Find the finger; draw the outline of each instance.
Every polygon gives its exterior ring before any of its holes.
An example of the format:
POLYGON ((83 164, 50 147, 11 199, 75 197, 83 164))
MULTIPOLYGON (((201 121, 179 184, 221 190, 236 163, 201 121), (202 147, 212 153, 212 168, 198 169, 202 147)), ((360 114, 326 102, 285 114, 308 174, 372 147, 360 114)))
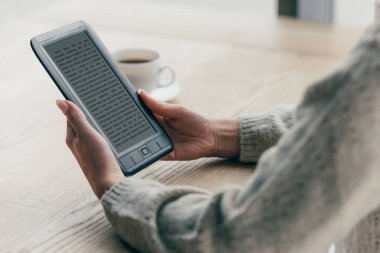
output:
POLYGON ((165 156, 160 159, 163 161, 170 161, 168 157, 168 155, 165 156))
POLYGON ((165 126, 165 121, 163 116, 162 118, 162 116, 155 113, 153 113, 154 116, 157 120, 162 126, 165 126))
POLYGON ((91 128, 91 127, 88 122, 81 110, 73 103, 67 100, 57 100, 57 105, 62 112, 64 113, 67 118, 67 119, 77 135, 80 135, 88 132, 91 128))
POLYGON ((139 93, 141 98, 145 104, 152 112, 162 116, 164 117, 173 118, 178 118, 183 112, 183 107, 178 105, 171 104, 158 101, 152 98, 146 91, 139 89, 138 92, 139 93))
MULTIPOLYGON (((164 129, 171 139, 175 137, 172 135, 173 128, 174 128, 171 120, 167 118, 165 118, 159 115, 153 113, 155 117, 160 124, 164 129)), ((175 129, 174 131, 176 131, 175 129)))
POLYGON ((58 108, 62 111, 62 113, 66 115, 67 111, 68 113, 69 108, 67 104, 62 100, 56 100, 56 104, 58 108))
POLYGON ((174 151, 170 153, 162 158, 161 159, 161 160, 166 161, 171 161, 175 160, 175 155, 174 151))
POLYGON ((68 147, 72 147, 72 146, 74 142, 75 137, 76 139, 76 134, 74 129, 68 120, 67 121, 67 126, 66 139, 66 143, 68 147))

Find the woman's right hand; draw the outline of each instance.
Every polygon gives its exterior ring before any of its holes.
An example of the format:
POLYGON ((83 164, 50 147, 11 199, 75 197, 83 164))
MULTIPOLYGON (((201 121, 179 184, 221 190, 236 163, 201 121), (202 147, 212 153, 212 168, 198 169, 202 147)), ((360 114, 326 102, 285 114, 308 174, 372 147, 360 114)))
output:
POLYGON ((162 159, 165 160, 191 160, 203 157, 217 156, 220 157, 235 157, 239 155, 239 137, 238 124, 237 120, 209 120, 179 105, 165 103, 154 100, 146 91, 139 90, 140 97, 148 108, 149 108, 168 134, 174 145, 174 151, 162 159))

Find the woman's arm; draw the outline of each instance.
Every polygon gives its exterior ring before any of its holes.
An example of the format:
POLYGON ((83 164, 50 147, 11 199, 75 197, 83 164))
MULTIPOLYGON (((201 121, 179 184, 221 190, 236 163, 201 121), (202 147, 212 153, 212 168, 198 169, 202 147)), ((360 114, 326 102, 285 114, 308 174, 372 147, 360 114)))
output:
MULTIPOLYGON (((85 117, 75 105, 68 101, 58 101, 57 104, 67 117, 68 123, 66 143, 76 158, 95 193, 102 201, 106 215, 116 231, 125 240, 133 246, 145 252, 225 252, 232 248, 241 252, 245 250, 261 252, 271 246, 257 244, 260 239, 260 229, 266 229, 267 225, 265 220, 256 224, 254 230, 249 220, 260 210, 252 206, 253 199, 247 194, 240 198, 240 203, 236 203, 237 198, 243 191, 236 187, 226 189, 214 195, 196 188, 188 187, 169 187, 152 181, 129 178, 124 178, 107 143, 88 123, 85 117)), ((217 129, 217 124, 220 134, 215 143, 220 143, 211 151, 225 156, 223 148, 230 143, 235 143, 234 148, 239 147, 236 141, 238 138, 236 121, 215 121, 216 124, 209 129, 217 129)), ((251 194, 255 194, 261 183, 268 178, 269 173, 258 173, 259 183, 252 181, 246 188, 251 194)), ((193 146, 197 143, 186 141, 180 144, 193 146)), ((189 112, 178 110, 178 114, 189 116, 189 112)), ((181 120, 171 120, 170 125, 178 124, 181 120)), ((196 124, 189 129, 196 130, 196 124)), ((157 117, 162 122, 166 119, 157 117)), ((169 109, 163 113, 170 113, 169 109)), ((179 109, 177 106, 170 109, 179 109)), ((209 122, 210 126, 215 122, 209 122)), ((227 151, 227 155, 233 152, 227 151)))
POLYGON ((191 160, 204 157, 219 157, 230 158, 239 156, 239 124, 237 119, 223 120, 214 119, 210 120, 182 106, 178 105, 165 103, 154 100, 146 91, 139 90, 140 97, 148 108, 149 108, 168 134, 174 145, 174 151, 162 160, 191 160))
POLYGON ((239 119, 209 120, 181 106, 159 102, 150 97, 148 93, 140 90, 140 96, 147 106, 154 114, 166 131, 174 144, 174 151, 163 160, 188 160, 206 157, 240 158, 242 162, 252 162, 257 161, 260 155, 267 149, 276 144, 282 135, 293 125, 294 119, 294 106, 283 106, 274 108, 266 111, 243 116, 239 119))
MULTIPOLYGON (((141 90, 140 95, 145 103, 165 129, 174 143, 174 151, 162 159, 165 160, 188 160, 214 156, 227 158, 240 157, 240 161, 256 161, 262 152, 276 143, 286 129, 293 125, 292 107, 280 107, 264 112, 242 117, 240 120, 209 120, 181 106, 158 102, 153 99, 145 92, 141 90)), ((94 191, 99 198, 109 188, 120 180, 123 176, 116 161, 104 138, 89 125, 81 111, 71 101, 57 101, 57 105, 67 117, 67 132, 66 143, 81 166, 94 191), (101 182, 95 183, 90 172, 95 165, 99 168, 109 167, 112 171, 110 175, 99 169, 95 172, 101 176, 101 182), (95 185, 105 185, 100 188, 95 185), (95 155, 99 159, 94 159, 95 155)))
MULTIPOLYGON (((187 248, 188 252, 202 249, 203 245, 197 245, 196 241, 204 237, 200 230, 204 229, 211 230, 215 233, 220 229, 216 227, 219 222, 224 223, 224 218, 218 215, 218 211, 227 215, 234 210, 233 202, 240 189, 236 188, 227 189, 214 196, 207 192, 192 187, 168 187, 151 181, 128 178, 124 178, 105 140, 89 125, 84 116, 75 105, 67 101, 58 101, 58 105, 68 118, 68 124, 67 143, 80 165, 98 198, 102 197, 104 193, 114 185, 102 199, 103 205, 108 218, 118 233, 128 242, 142 251, 166 252, 168 247, 173 248, 179 247, 174 251, 180 251, 183 243, 188 244, 187 248), (177 238, 172 242, 164 242, 160 240, 166 235, 177 238), (190 234, 194 235, 193 239, 186 237, 190 234)), ((164 126, 171 137, 177 145, 174 156, 166 159, 192 158, 196 156, 213 155, 224 157, 237 157, 239 150, 239 122, 235 120, 217 120, 209 121, 181 107, 156 102, 152 100, 156 105, 152 111, 164 126), (209 134, 202 136, 202 131, 209 134)), ((262 129, 262 123, 251 127, 250 134, 262 129)), ((208 251, 215 247, 219 248, 219 245, 209 245, 203 250, 208 251)), ((221 239, 232 240, 226 235, 221 235, 221 239)), ((256 114, 247 119, 253 118, 262 119, 256 114)), ((220 250, 226 246, 220 243, 220 250)), ((245 215, 251 215, 245 211, 245 215)))

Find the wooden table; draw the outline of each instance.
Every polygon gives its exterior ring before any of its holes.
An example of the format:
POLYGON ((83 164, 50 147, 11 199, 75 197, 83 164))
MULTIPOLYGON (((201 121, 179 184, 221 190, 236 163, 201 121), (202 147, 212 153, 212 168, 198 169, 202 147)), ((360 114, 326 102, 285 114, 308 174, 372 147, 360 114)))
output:
MULTIPOLYGON (((55 107, 55 99, 62 97, 34 56, 28 44, 31 37, 79 19, 85 19, 96 30, 110 51, 133 47, 145 47, 158 50, 176 70, 182 91, 174 102, 182 104, 208 117, 236 117, 242 113, 258 111, 282 103, 295 103, 299 101, 307 85, 329 69, 352 47, 362 31, 318 24, 305 23, 289 19, 272 19, 258 18, 247 12, 232 11, 187 5, 144 0, 119 0, 99 1, 70 0, 57 2, 19 19, 0 24, 2 35, 0 43, 0 242, 0 252, 133 252, 115 234, 105 218, 101 206, 93 194, 73 157, 65 145, 65 119, 55 107)), ((187 162, 158 162, 135 176, 159 181, 168 184, 184 184, 198 186, 213 191, 229 183, 242 185, 253 172, 253 166, 215 159, 201 159, 187 162)))

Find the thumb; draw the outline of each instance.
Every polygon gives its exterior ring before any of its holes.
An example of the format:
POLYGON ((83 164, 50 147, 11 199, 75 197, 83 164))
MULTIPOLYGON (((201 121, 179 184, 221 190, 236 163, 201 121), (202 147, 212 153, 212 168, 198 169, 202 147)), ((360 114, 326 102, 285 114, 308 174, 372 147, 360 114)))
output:
POLYGON ((145 91, 139 88, 138 92, 141 98, 147 107, 154 113, 158 115, 162 116, 166 118, 178 118, 181 114, 183 112, 183 108, 182 107, 178 105, 161 102, 154 99, 145 91))
POLYGON ((88 122, 86 118, 82 112, 75 104, 70 101, 66 100, 57 100, 56 103, 58 107, 64 114, 67 118, 68 121, 75 131, 77 135, 80 135, 88 131, 91 127, 88 122))

